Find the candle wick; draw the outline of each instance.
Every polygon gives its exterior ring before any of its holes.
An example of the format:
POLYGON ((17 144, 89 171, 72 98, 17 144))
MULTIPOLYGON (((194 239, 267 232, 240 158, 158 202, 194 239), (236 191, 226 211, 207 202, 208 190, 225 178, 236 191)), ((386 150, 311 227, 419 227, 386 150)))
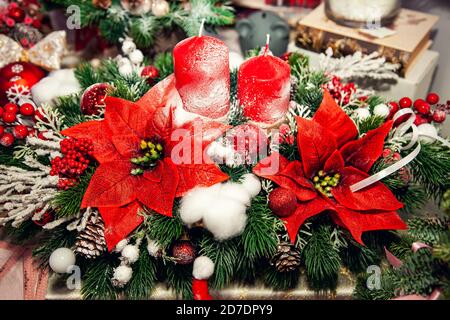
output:
POLYGON ((266 56, 269 50, 270 38, 270 34, 267 34, 267 38, 264 52, 264 56, 266 56))
POLYGON ((200 26, 199 32, 199 36, 200 38, 203 34, 205 22, 205 18, 203 18, 200 26))

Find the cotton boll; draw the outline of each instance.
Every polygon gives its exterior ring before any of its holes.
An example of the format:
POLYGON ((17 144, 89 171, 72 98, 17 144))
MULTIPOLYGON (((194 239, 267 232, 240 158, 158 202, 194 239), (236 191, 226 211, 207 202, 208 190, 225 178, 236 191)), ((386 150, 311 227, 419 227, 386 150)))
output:
POLYGON ((129 55, 130 54, 136 50, 136 46, 134 42, 130 40, 125 40, 122 45, 122 52, 127 55, 129 55))
POLYGON ((187 195, 182 198, 181 203, 179 210, 180 217, 182 221, 186 224, 192 224, 197 222, 201 220, 208 209, 212 206, 215 199, 218 195, 218 191, 220 188, 220 184, 218 184, 209 188, 196 188, 190 191, 187 195))
POLYGON ((244 175, 243 178, 242 184, 244 188, 245 188, 252 198, 257 196, 260 192, 262 187, 261 185, 261 181, 260 180, 256 175, 250 173, 244 175))
POLYGON ((138 65, 142 63, 144 59, 144 57, 142 51, 138 50, 135 50, 129 54, 129 58, 132 63, 138 65))
POLYGON ((247 220, 246 209, 245 205, 237 201, 223 197, 218 197, 208 209, 203 217, 204 227, 213 234, 217 240, 224 240, 232 238, 240 234, 245 228, 247 220))
POLYGON ((251 198, 248 192, 247 191, 241 184, 237 183, 227 183, 223 185, 220 193, 221 197, 224 197, 235 200, 245 205, 245 206, 249 206, 250 204, 251 198))
POLYGON ((155 258, 160 256, 162 252, 162 249, 160 245, 154 240, 149 240, 147 246, 147 250, 150 255, 150 256, 155 257, 155 258))
POLYGON ((361 121, 366 119, 370 117, 371 115, 370 111, 368 109, 364 108, 359 108, 354 111, 354 115, 356 118, 357 119, 361 121))
POLYGON ((137 246, 133 245, 126 245, 123 249, 121 253, 123 258, 129 263, 132 264, 136 262, 139 258, 139 250, 137 246))
POLYGON ((213 275, 215 267, 214 263, 209 257, 205 256, 201 256, 197 258, 196 258, 193 265, 193 276, 195 279, 202 280, 206 280, 210 278, 213 275))
POLYGON ((124 239, 120 241, 116 246, 114 250, 116 252, 121 252, 125 247, 126 246, 128 245, 128 240, 126 239, 124 239))
POLYGON ((130 65, 124 65, 119 67, 119 71, 120 75, 124 76, 128 76, 128 75, 132 74, 133 70, 132 66, 130 65))
POLYGON ((114 270, 113 279, 113 284, 118 287, 122 287, 128 283, 131 280, 132 276, 132 268, 126 265, 121 265, 114 270))
POLYGON ((388 117, 390 113, 390 109, 387 105, 383 104, 378 104, 380 105, 375 106, 373 111, 374 115, 379 116, 384 118, 388 117))
POLYGON ((70 69, 63 69, 51 72, 48 76, 44 78, 32 87, 31 92, 32 92, 33 100, 38 106, 44 104, 51 104, 59 97, 78 93, 81 89, 81 88, 74 74, 74 70, 70 69))

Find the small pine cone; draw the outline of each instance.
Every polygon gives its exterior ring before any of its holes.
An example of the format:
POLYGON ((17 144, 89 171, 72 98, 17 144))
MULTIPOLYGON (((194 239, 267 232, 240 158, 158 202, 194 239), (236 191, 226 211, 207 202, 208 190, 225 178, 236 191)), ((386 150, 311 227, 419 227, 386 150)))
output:
POLYGON ((279 272, 290 272, 295 270, 299 268, 301 261, 300 256, 300 252, 294 245, 287 243, 280 243, 276 253, 272 259, 271 264, 274 265, 279 272))
POLYGON ((99 256, 106 251, 107 247, 106 242, 104 235, 104 222, 99 214, 92 214, 89 219, 84 230, 79 233, 76 240, 76 247, 75 252, 80 255, 88 259, 93 259, 99 256))

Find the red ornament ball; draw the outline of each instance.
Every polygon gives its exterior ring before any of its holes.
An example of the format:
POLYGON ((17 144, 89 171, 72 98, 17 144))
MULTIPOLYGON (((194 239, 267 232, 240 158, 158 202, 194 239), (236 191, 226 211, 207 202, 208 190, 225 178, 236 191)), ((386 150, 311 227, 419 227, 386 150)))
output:
POLYGON ((426 101, 422 99, 418 99, 414 101, 413 107, 416 109, 422 105, 424 103, 426 103, 426 101))
POLYGON ((11 7, 8 12, 8 16, 13 19, 17 22, 23 22, 25 18, 25 12, 22 8, 16 7, 11 7))
POLYGON ((16 113, 10 112, 4 112, 2 117, 4 122, 7 123, 13 123, 17 120, 16 113))
POLYGON ((0 139, 0 145, 1 145, 5 147, 9 147, 13 145, 14 141, 14 136, 10 133, 6 132, 8 133, 4 133, 0 139))
POLYGON ((33 86, 43 78, 45 77, 46 73, 40 68, 30 63, 24 62, 14 62, 16 63, 11 63, 0 69, 0 104, 4 105, 9 102, 6 92, 11 89, 15 86, 17 86, 25 90, 30 91, 33 86))
POLYGON ((0 117, 1 119, 4 113, 4 110, 1 106, 0 109, 0 117))
POLYGON ((17 113, 19 109, 18 109, 17 105, 16 105, 12 103, 9 103, 5 105, 3 109, 4 109, 5 112, 15 113, 15 114, 17 113))
POLYGON ((443 110, 435 110, 432 116, 432 120, 435 122, 440 123, 444 122, 446 119, 446 112, 443 110))
POLYGON ((296 196, 294 192, 288 189, 279 187, 275 189, 270 193, 269 200, 269 205, 270 209, 274 212, 274 214, 280 217, 288 217, 292 215, 295 211, 297 207, 297 200, 296 196))
POLYGON ((13 128, 13 134, 15 138, 20 139, 25 139, 28 135, 28 128, 24 125, 18 125, 13 128))
POLYGON ((400 99, 399 103, 401 108, 409 108, 411 107, 413 103, 411 99, 408 97, 402 97, 404 98, 400 99))
POLYGON ((435 93, 430 93, 428 94, 426 99, 429 104, 434 105, 438 103, 440 99, 439 95, 435 93))
POLYGON ((425 115, 429 114, 431 109, 430 104, 424 101, 416 107, 415 108, 419 113, 425 115))
POLYGON ((155 82, 159 76, 159 70, 154 66, 147 66, 145 67, 144 67, 141 73, 141 77, 143 77, 147 78, 147 82, 151 85, 155 83, 155 82))
POLYGON ((399 104, 396 102, 391 102, 389 103, 390 109, 389 119, 390 118, 392 118, 395 114, 395 113, 399 111, 400 107, 399 109, 399 104))
POLYGON ((84 115, 94 115, 99 113, 100 109, 104 108, 105 104, 104 101, 110 89, 110 85, 105 83, 98 83, 93 85, 86 89, 81 98, 80 106, 81 110, 84 115))
POLYGON ((5 132, 5 130, 4 126, 0 125, 0 137, 2 137, 5 132))
POLYGON ((20 113, 25 116, 33 116, 35 111, 34 107, 33 105, 29 103, 25 103, 20 106, 20 113))
POLYGON ((196 257, 196 251, 193 245, 190 241, 184 240, 185 241, 180 241, 174 244, 173 248, 172 249, 172 255, 175 259, 177 264, 185 265, 192 264, 196 257))
POLYGON ((429 123, 429 121, 428 117, 425 116, 420 114, 417 114, 414 122, 415 125, 418 126, 425 123, 429 123))

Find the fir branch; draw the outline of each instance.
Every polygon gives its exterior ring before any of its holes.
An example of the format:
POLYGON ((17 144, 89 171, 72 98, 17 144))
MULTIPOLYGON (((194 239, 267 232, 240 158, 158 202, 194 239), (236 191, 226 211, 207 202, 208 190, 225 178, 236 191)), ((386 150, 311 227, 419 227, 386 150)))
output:
POLYGON ((114 270, 118 263, 118 259, 113 259, 113 256, 103 256, 99 258, 91 261, 87 265, 87 269, 84 274, 81 292, 83 299, 94 300, 115 300, 117 297, 117 290, 113 285, 111 280, 113 276, 114 270))
POLYGON ((356 122, 359 132, 360 136, 370 131, 379 128, 383 123, 384 125, 385 120, 383 117, 377 116, 369 116, 371 117, 361 120, 357 120, 356 122))
POLYGON ((99 72, 89 63, 83 63, 78 66, 77 67, 75 71, 75 76, 83 90, 83 91, 94 84, 102 82, 101 76, 99 72))
POLYGON ((159 80, 165 79, 167 77, 174 72, 173 59, 172 54, 168 52, 163 52, 165 53, 161 53, 157 54, 154 60, 154 66, 158 69, 159 73, 159 80))
POLYGON ((150 239, 155 240, 161 246, 166 249, 176 240, 180 238, 183 233, 184 229, 183 223, 179 217, 177 213, 177 208, 178 204, 175 204, 174 209, 174 216, 170 217, 164 216, 148 210, 144 214, 144 226, 147 230, 147 233, 150 239))
POLYGON ((294 289, 298 285, 300 278, 300 272, 298 269, 291 272, 278 272, 275 267, 269 265, 265 271, 263 280, 266 285, 276 290, 280 290, 285 291, 285 290, 294 289))
POLYGON ((151 46, 153 44, 156 31, 159 29, 156 17, 152 16, 141 16, 143 17, 136 18, 131 20, 130 35, 138 47, 146 48, 151 46))
POLYGON ((270 258, 276 253, 278 241, 277 230, 283 229, 283 225, 277 217, 273 215, 268 206, 266 196, 260 195, 253 199, 252 203, 248 211, 248 218, 247 225, 241 237, 241 242, 244 249, 244 254, 248 259, 253 260, 263 257, 270 258))
POLYGON ((63 116, 63 127, 71 127, 86 121, 86 118, 81 111, 80 106, 80 95, 72 95, 58 98, 54 108, 63 116))
POLYGON ((370 265, 375 265, 380 263, 380 256, 373 250, 366 246, 361 245, 352 240, 351 240, 346 247, 341 249, 341 258, 343 263, 350 271, 354 273, 358 273, 366 271, 370 265))
POLYGON ((437 245, 447 237, 448 230, 450 221, 442 219, 434 218, 422 218, 416 217, 408 220, 408 233, 413 237, 419 241, 423 242, 429 245, 437 245))
POLYGON ((14 244, 18 244, 23 245, 33 240, 38 234, 42 229, 42 228, 38 226, 35 222, 30 219, 23 222, 17 227, 13 227, 11 222, 6 224, 3 229, 5 233, 8 237, 8 241, 14 244))
POLYGON ((4 147, 0 145, 0 165, 11 166, 20 167, 18 168, 27 169, 29 168, 19 159, 15 157, 14 156, 14 148, 6 147, 4 147))
POLYGON ((231 182, 240 182, 243 176, 248 173, 251 172, 247 166, 243 165, 232 167, 228 166, 224 164, 219 165, 219 166, 222 172, 228 175, 231 182))
POLYGON ((373 288, 375 289, 369 289, 367 283, 368 277, 372 274, 361 273, 357 278, 356 285, 353 294, 353 298, 357 300, 387 300, 391 299, 395 297, 394 293, 395 289, 390 281, 389 276, 387 272, 382 275, 381 280, 381 284, 379 289, 373 288))
POLYGON ((83 198, 95 171, 95 168, 91 168, 86 171, 86 173, 80 177, 80 180, 77 185, 67 190, 63 190, 58 192, 54 198, 52 204, 55 208, 56 214, 58 218, 68 217, 76 215, 80 212, 81 205, 83 198))
POLYGON ((169 287, 174 290, 177 296, 187 300, 193 300, 192 285, 192 265, 180 265, 169 263, 163 267, 167 268, 166 269, 166 280, 169 287))

